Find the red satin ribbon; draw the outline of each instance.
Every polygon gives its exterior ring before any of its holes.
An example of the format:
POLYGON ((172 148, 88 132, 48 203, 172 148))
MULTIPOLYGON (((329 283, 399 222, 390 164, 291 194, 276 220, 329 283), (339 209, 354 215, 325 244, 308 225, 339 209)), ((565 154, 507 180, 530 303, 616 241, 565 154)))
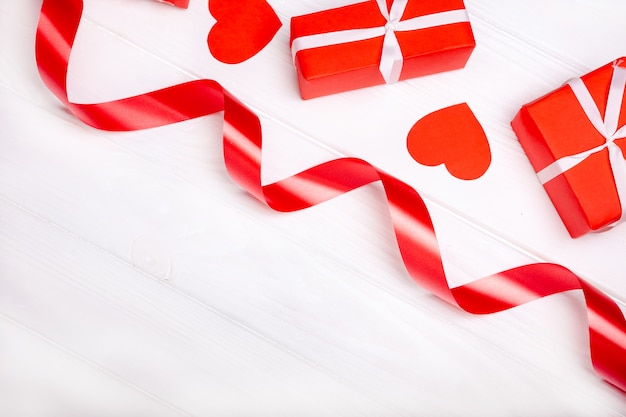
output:
POLYGON ((173 6, 186 9, 187 7, 188 9, 189 1, 190 0, 157 0, 157 1, 169 4, 173 6))
POLYGON ((502 311, 550 295, 576 289, 582 290, 586 301, 591 359, 595 370, 603 379, 626 391, 626 324, 622 312, 613 300, 563 266, 552 264, 532 264, 518 267, 489 276, 459 287, 450 288, 447 283, 437 242, 429 212, 420 196, 413 188, 362 160, 354 158, 343 158, 329 161, 272 184, 261 186, 262 134, 260 120, 255 114, 213 80, 198 80, 119 100, 94 104, 79 104, 68 101, 66 86, 68 62, 82 12, 83 0, 43 0, 36 40, 36 56, 40 75, 47 86, 78 118, 95 128, 116 131, 129 131, 166 125, 224 111, 224 129, 223 133, 225 165, 232 179, 262 202, 277 211, 288 212, 311 207, 370 183, 380 181, 384 187, 400 252, 408 272, 415 281, 441 298, 472 314, 487 314, 502 311))

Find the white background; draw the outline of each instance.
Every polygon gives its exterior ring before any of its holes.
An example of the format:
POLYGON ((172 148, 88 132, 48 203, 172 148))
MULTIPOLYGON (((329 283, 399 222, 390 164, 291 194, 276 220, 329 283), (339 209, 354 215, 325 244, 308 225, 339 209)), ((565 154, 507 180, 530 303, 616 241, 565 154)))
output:
MULTIPOLYGON (((513 310, 489 316, 471 316, 440 301, 414 284, 402 267, 380 185, 371 185, 304 212, 285 214, 270 211, 239 189, 225 174, 221 151, 221 114, 143 132, 105 133, 85 126, 65 110, 40 82, 34 58, 34 38, 41 1, 0 1, 0 414, 10 416, 321 416, 626 416, 626 396, 601 380, 590 367, 585 307, 580 292, 556 295, 513 310)), ((358 156, 414 186, 425 197, 435 223, 451 285, 458 285, 507 268, 536 261, 560 262, 610 295, 623 307, 626 300, 626 226, 571 240, 530 166, 509 125, 520 106, 585 73, 626 54, 626 4, 620 0, 466 0, 477 43, 466 69, 307 101, 300 100, 288 46, 290 17, 350 3, 346 0, 270 0, 284 25, 266 49, 249 61, 234 66, 216 62, 207 50, 206 37, 214 22, 204 0, 192 0, 187 11, 146 0, 88 0, 69 68, 69 99, 78 102, 97 102, 125 97, 196 78, 214 78, 261 115, 264 132, 263 181, 268 183, 340 155, 358 156), (466 101, 482 124, 490 141, 493 161, 486 175, 475 181, 459 181, 442 168, 419 166, 406 152, 406 136, 412 125, 431 111, 466 101)))

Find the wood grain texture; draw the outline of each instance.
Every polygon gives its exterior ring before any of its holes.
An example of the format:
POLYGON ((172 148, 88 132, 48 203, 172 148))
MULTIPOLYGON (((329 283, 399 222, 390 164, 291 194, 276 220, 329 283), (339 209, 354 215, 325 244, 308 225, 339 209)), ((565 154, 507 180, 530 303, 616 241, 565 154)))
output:
MULTIPOLYGON (((82 125, 60 106, 39 80, 34 60, 33 43, 40 1, 0 3, 0 370, 0 415, 318 416, 517 415, 626 416, 626 397, 601 381, 590 369, 584 310, 580 293, 562 294, 493 316, 471 317, 442 303, 412 283, 401 265, 380 188, 374 184, 302 213, 276 214, 256 203, 228 179, 221 160, 220 115, 141 132, 103 133, 82 125)), ((251 60, 232 67, 210 58, 205 38, 213 22, 205 1, 191 1, 189 11, 178 10, 150 1, 86 0, 84 17, 70 65, 69 98, 83 103, 123 97, 195 78, 214 77, 261 115, 265 136, 263 181, 270 182, 342 154, 361 157, 411 184, 425 196, 435 224, 451 284, 458 285, 506 268, 538 260, 560 262, 610 294, 624 307, 626 292, 623 224, 606 233, 570 240, 508 124, 520 106, 565 82, 626 53, 618 39, 626 39, 626 5, 616 0, 538 2, 466 1, 478 45, 465 70, 301 102, 288 47, 289 17, 350 2, 346 0, 271 1, 284 25, 267 48, 251 60), (420 166, 405 151, 406 134, 417 119, 437 109, 464 101, 470 104, 490 140, 493 164, 481 179, 469 182, 455 179, 443 169, 420 166)))

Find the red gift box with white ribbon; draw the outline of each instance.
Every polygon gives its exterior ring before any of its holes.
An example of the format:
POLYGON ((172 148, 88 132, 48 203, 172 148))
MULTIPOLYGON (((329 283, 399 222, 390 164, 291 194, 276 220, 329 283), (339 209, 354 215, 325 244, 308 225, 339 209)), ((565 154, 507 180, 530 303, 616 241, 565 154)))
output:
POLYGON ((371 0, 363 2, 291 18, 291 48, 302 98, 307 99, 370 86, 398 81, 464 67, 476 45, 463 0, 442 0, 434 1, 412 0, 371 0))
POLYGON ((512 126, 531 163, 571 236, 575 238, 591 231, 604 231, 624 220, 626 210, 622 210, 622 202, 626 202, 626 163, 623 152, 626 148, 626 105, 624 91, 626 84, 626 59, 621 58, 579 78, 573 79, 558 89, 531 103, 524 105, 512 122, 512 126))

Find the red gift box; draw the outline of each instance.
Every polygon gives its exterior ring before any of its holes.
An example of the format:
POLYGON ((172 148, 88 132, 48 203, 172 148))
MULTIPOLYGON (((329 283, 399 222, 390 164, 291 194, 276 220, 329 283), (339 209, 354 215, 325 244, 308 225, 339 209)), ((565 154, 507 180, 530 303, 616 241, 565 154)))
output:
POLYGON ((575 238, 591 231, 603 231, 622 221, 625 213, 621 201, 626 202, 626 162, 622 153, 626 148, 626 103, 624 92, 626 84, 626 61, 622 58, 604 66, 580 78, 576 78, 558 89, 522 107, 512 122, 512 126, 531 163, 571 236, 575 238))
POLYGON ((364 2, 291 18, 291 46, 302 98, 307 99, 336 93, 460 68, 464 67, 475 46, 475 41, 463 0, 371 0, 364 2))

